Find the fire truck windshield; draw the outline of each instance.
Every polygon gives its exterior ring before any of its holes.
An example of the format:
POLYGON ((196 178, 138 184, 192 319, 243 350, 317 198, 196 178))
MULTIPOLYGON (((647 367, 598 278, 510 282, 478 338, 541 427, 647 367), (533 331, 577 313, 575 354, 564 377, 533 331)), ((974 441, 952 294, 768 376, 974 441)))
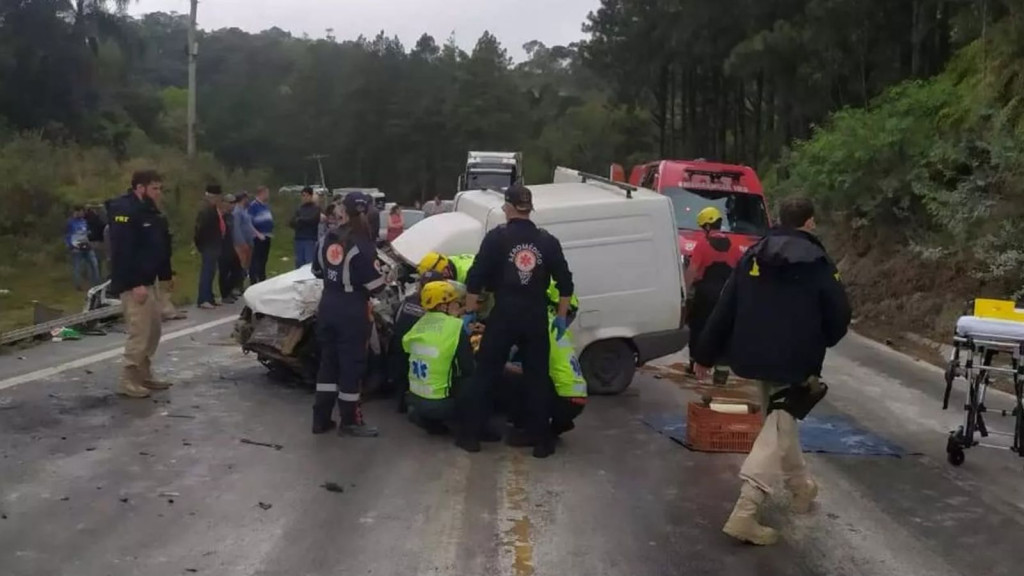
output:
POLYGON ((719 209, 723 215, 722 231, 742 234, 757 235, 765 234, 769 226, 769 221, 762 196, 756 194, 715 190, 694 189, 678 187, 663 188, 663 193, 672 200, 677 226, 681 229, 698 230, 696 219, 699 212, 706 207, 713 206, 719 209))

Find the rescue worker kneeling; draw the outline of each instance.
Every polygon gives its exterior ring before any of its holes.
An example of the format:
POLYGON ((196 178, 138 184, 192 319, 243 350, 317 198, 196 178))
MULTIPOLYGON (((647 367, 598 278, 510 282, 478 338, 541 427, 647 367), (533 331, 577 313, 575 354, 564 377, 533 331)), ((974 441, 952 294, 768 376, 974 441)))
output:
POLYGON ((458 290, 448 281, 436 281, 425 284, 421 291, 421 305, 425 313, 402 339, 403 348, 409 357, 408 370, 409 390, 407 397, 409 419, 432 434, 443 434, 458 420, 463 408, 460 398, 474 372, 474 361, 469 336, 460 317, 462 312, 458 290))
MULTIPOLYGON (((551 432, 556 437, 575 428, 574 420, 581 414, 586 404, 587 387, 575 349, 571 331, 567 330, 561 339, 557 339, 556 331, 552 329, 549 333, 550 354, 549 373, 552 387, 551 432)), ((506 397, 513 428, 507 439, 507 444, 514 446, 526 446, 531 444, 523 423, 523 404, 524 400, 523 387, 520 381, 523 373, 517 349, 506 366, 507 393, 506 397)), ((549 321, 555 320, 552 313, 549 321)))
POLYGON ((420 301, 422 288, 428 283, 436 281, 445 281, 444 275, 433 271, 429 271, 419 277, 417 290, 405 297, 396 314, 391 338, 388 347, 387 377, 389 390, 397 392, 398 403, 397 408, 399 413, 407 413, 406 394, 409 388, 408 374, 409 366, 409 356, 403 349, 402 340, 405 336, 425 313, 420 301))

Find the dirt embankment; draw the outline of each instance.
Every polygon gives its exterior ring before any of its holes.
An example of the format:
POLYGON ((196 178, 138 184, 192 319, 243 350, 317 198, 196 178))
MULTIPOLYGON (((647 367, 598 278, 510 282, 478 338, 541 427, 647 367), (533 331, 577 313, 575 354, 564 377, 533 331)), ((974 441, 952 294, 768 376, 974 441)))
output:
POLYGON ((825 237, 826 245, 836 261, 851 299, 857 331, 921 359, 938 364, 943 362, 941 352, 929 343, 950 344, 957 318, 970 311, 975 297, 1007 298, 1012 290, 1008 282, 987 282, 977 278, 978 263, 967 255, 948 256, 932 261, 923 258, 898 236, 847 229, 836 229, 825 237))

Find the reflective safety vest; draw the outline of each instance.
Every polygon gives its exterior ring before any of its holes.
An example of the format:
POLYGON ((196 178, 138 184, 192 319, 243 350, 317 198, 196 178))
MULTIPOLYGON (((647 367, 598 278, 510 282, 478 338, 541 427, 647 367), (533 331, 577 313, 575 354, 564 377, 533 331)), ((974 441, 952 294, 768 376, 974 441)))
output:
POLYGON ((465 285, 469 269, 471 268, 475 259, 475 255, 465 254, 457 255, 448 256, 449 263, 453 266, 455 274, 454 280, 465 285))
POLYGON ((403 348, 409 355, 409 373, 410 392, 424 399, 433 400, 445 399, 449 396, 451 386, 452 368, 463 327, 462 321, 458 318, 439 312, 426 312, 402 339, 403 348))
MULTIPOLYGON (((556 341, 556 333, 553 329, 549 331, 550 343, 549 372, 558 396, 564 398, 585 398, 587 394, 587 384, 584 378, 580 364, 575 352, 571 331, 566 331, 561 340, 556 341)), ((554 319, 550 316, 549 321, 554 319)))
MULTIPOLYGON (((552 279, 546 292, 547 299, 550 307, 552 307, 557 311, 560 298, 560 294, 554 281, 552 279)), ((574 293, 570 298, 570 311, 575 314, 579 308, 579 302, 577 297, 574 293)))

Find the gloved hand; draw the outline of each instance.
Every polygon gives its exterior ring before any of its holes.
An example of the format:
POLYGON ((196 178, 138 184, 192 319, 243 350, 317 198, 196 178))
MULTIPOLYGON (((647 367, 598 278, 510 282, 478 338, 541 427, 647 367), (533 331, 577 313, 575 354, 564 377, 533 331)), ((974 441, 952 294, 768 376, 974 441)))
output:
POLYGON ((476 313, 467 313, 462 317, 463 327, 464 331, 468 334, 472 334, 471 325, 477 322, 477 317, 476 313))
POLYGON ((552 322, 552 328, 556 333, 556 341, 560 341, 566 333, 567 329, 567 321, 566 317, 562 316, 555 316, 552 322))

